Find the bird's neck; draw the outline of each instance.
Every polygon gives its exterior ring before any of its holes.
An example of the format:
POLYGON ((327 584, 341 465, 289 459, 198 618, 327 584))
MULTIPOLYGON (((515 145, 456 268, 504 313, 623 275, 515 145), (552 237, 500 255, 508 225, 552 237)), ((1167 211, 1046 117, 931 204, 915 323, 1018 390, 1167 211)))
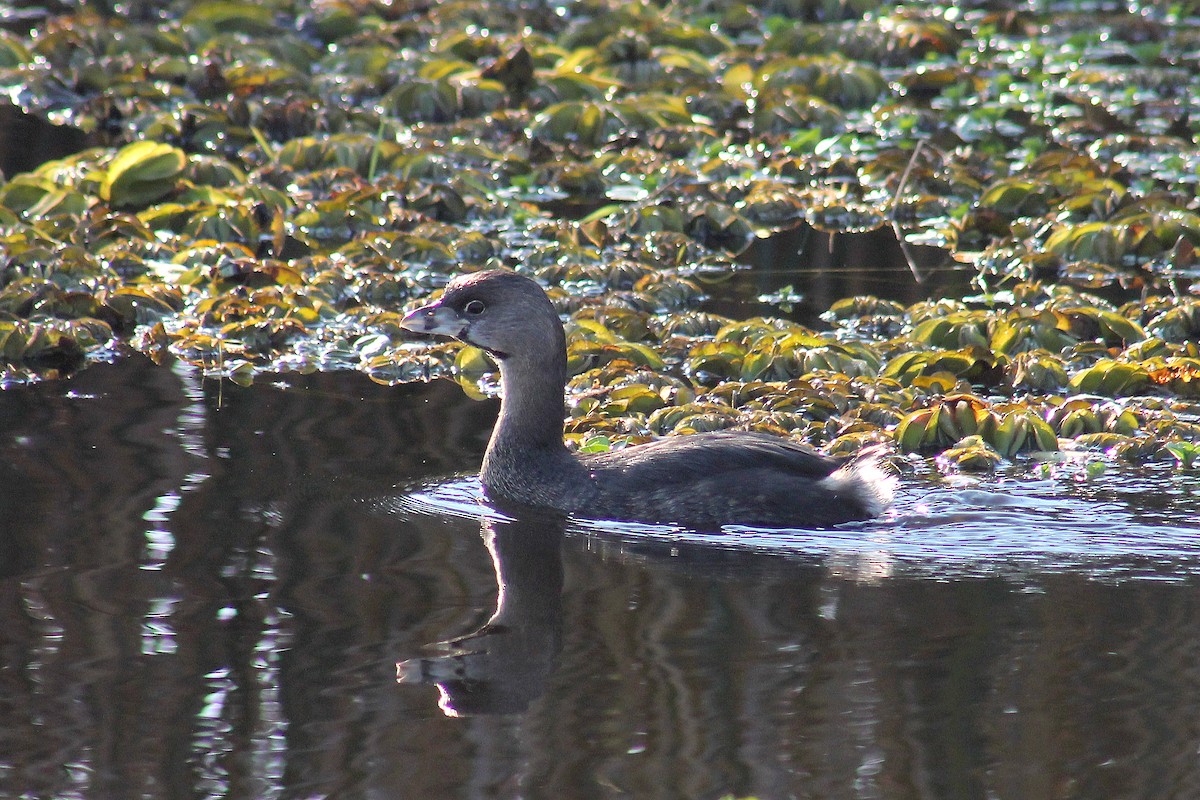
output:
POLYGON ((489 446, 489 451, 505 451, 517 454, 526 451, 566 452, 563 441, 564 393, 567 369, 564 357, 535 361, 509 357, 501 367, 501 409, 489 446))
POLYGON ((568 451, 563 441, 564 391, 567 375, 566 355, 561 326, 557 326, 557 336, 548 337, 555 345, 538 354, 509 354, 501 363, 501 410, 479 473, 481 480, 491 499, 571 513, 588 501, 592 489, 585 465, 568 451))

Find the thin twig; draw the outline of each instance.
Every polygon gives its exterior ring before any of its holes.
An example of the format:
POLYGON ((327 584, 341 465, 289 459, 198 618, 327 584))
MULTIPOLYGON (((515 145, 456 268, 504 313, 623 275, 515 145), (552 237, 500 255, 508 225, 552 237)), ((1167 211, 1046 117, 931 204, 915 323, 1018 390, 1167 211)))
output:
POLYGON ((906 241, 898 221, 898 208, 911 173, 919 155, 928 140, 923 138, 918 140, 907 165, 902 175, 893 200, 890 216, 890 220, 893 231, 902 253, 914 278, 919 284, 923 284, 928 276, 923 273, 913 257, 911 247, 906 241))

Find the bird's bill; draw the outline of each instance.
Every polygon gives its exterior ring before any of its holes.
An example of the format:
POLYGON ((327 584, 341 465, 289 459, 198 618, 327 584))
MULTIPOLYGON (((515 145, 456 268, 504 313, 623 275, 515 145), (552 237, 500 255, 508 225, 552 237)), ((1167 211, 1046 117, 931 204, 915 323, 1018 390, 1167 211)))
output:
POLYGON ((451 309, 436 303, 416 309, 405 316, 400 323, 401 327, 410 331, 429 334, 436 334, 457 337, 462 333, 466 326, 465 322, 451 309))

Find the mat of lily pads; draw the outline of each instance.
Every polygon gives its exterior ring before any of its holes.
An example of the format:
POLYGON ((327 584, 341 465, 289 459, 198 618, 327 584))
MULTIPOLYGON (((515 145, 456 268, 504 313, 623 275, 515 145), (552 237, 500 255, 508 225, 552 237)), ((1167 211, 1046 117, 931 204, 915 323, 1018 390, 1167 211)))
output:
POLYGON ((988 469, 1017 454, 1072 449, 1191 466, 1199 454, 1200 300, 1196 293, 1200 165, 1200 2, 1094 2, 889 4, 866 0, 466 2, 138 2, 32 9, 10 16, 0 35, 0 79, 14 112, 73 143, 71 151, 0 183, 0 383, 54 379, 133 350, 241 383, 286 371, 359 370, 385 384, 452 375, 473 393, 491 390, 494 367, 474 349, 414 339, 398 328, 400 316, 463 271, 508 266, 539 278, 569 321, 571 444, 595 451, 670 433, 736 427, 784 432, 844 454, 870 443, 938 457, 952 469, 988 469), (970 296, 905 304, 858 296, 835 303, 814 328, 778 316, 735 320, 696 310, 701 299, 718 293, 752 242, 803 226, 833 235, 891 228, 905 246, 936 247, 976 276, 970 296))

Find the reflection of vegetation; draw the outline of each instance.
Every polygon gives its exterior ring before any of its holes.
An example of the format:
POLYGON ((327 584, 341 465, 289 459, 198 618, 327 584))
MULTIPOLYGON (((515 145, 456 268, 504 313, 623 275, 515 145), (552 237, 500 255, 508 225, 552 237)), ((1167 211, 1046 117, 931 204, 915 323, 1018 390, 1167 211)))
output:
POLYGON ((400 341, 397 312, 459 270, 509 265, 538 275, 570 318, 574 437, 591 450, 671 431, 747 426, 800 434, 842 452, 881 439, 978 469, 1021 451, 1074 444, 1192 464, 1177 442, 1197 439, 1197 427, 1178 402, 1200 395, 1200 301, 1180 295, 1198 271, 1200 153, 1194 148, 1200 31, 1175 19, 1188 4, 1121 3, 1101 15, 1064 0, 1037 14, 825 0, 658 5, 592 0, 549 6, 513 2, 416 5, 350 0, 305 4, 207 1, 111 17, 85 12, 45 20, 27 35, 0 32, 0 77, 25 112, 86 132, 93 146, 0 184, 0 350, 6 382, 59 375, 129 345, 158 359, 170 355, 242 382, 263 371, 359 369, 386 383, 455 373, 472 388, 488 369, 479 355, 400 341), (694 310, 709 285, 753 239, 805 224, 834 234, 896 224, 911 242, 938 245, 976 269, 980 298, 902 306, 868 297, 841 301, 826 315, 832 331, 819 333, 774 318, 734 322, 694 310), (1114 286, 1142 291, 1145 300, 1115 307, 1079 290, 1114 286))

